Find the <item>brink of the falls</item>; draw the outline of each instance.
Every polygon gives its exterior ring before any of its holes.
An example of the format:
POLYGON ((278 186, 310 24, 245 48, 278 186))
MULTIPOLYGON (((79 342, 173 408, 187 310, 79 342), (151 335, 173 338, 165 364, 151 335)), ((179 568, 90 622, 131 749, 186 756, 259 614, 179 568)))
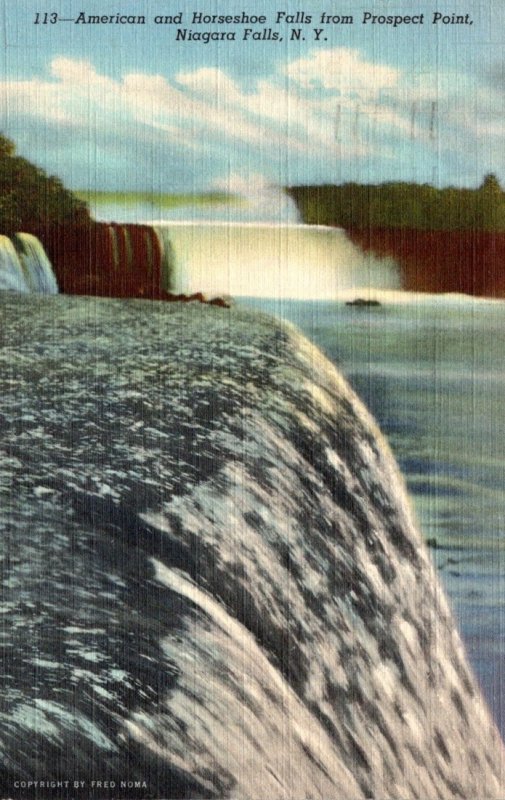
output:
POLYGON ((1 537, 3 552, 3 705, 0 715, 1 767, 0 792, 2 797, 55 797, 47 781, 71 781, 58 797, 303 799, 497 800, 505 795, 503 747, 468 665, 446 600, 411 514, 402 479, 388 447, 367 411, 332 365, 294 329, 255 313, 234 309, 0 292, 1 537), (71 783, 75 777, 84 782, 77 796, 71 783), (96 779, 110 784, 97 790, 96 779))

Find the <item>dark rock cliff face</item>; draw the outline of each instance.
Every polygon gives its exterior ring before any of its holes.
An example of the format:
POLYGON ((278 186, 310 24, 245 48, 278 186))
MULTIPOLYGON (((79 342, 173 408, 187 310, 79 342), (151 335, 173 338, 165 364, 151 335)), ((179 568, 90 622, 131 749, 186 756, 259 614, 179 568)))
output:
POLYGON ((166 293, 162 271, 163 255, 157 235, 151 225, 117 224, 91 222, 84 224, 75 224, 36 226, 30 227, 30 232, 39 237, 50 260, 61 292, 66 294, 89 295, 103 297, 165 299, 166 293))
POLYGON ((364 408, 328 361, 298 333, 265 317, 236 310, 90 298, 18 296, 5 293, 0 296, 0 471, 3 700, 0 715, 1 797, 277 798, 471 800, 504 797, 504 750, 470 672, 446 602, 411 516, 403 485, 388 448, 364 408))
POLYGON ((468 231, 430 231, 405 228, 367 228, 363 229, 351 229, 347 231, 352 241, 366 251, 372 251, 375 255, 393 257, 398 264, 403 288, 409 291, 415 291, 439 293, 456 292, 477 296, 505 298, 505 233, 480 230, 468 231))

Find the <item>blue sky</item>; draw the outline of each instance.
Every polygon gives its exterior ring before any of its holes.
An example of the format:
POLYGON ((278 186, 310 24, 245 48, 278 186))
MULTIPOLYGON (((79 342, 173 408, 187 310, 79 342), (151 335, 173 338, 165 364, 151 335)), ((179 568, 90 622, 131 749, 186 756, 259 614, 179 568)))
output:
POLYGON ((35 13, 44 9, 37 0, 3 0, 1 21, 4 46, 0 79, 1 130, 14 139, 20 152, 74 188, 198 191, 218 188, 236 190, 263 182, 281 184, 353 181, 413 180, 441 185, 479 185, 485 172, 494 171, 505 185, 504 53, 505 37, 505 5, 495 0, 484 2, 455 0, 446 7, 426 2, 375 0, 368 3, 265 0, 149 0, 89 0, 54 0, 49 9, 68 19, 80 14, 145 14, 146 25, 34 25, 35 13), (209 14, 266 14, 266 27, 284 37, 282 41, 242 41, 243 26, 192 25, 191 15, 194 10, 209 14), (201 31, 236 30, 237 41, 221 43, 177 42, 174 35, 178 27, 201 31), (365 10, 378 15, 424 15, 424 25, 362 25, 365 10), (432 25, 432 12, 437 9, 445 13, 469 14, 474 25, 432 25), (278 10, 295 15, 301 9, 312 18, 312 24, 274 24, 278 10), (319 25, 319 17, 330 8, 332 14, 353 14, 354 25, 319 25), (183 25, 154 25, 155 15, 183 13, 183 25), (305 41, 289 41, 289 29, 302 27, 305 41), (313 28, 325 27, 319 42, 314 40, 313 28))

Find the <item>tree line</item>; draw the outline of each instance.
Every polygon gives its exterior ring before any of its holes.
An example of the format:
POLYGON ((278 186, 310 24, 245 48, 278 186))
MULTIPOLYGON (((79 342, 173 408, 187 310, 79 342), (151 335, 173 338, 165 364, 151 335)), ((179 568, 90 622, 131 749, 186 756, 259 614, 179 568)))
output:
MULTIPOLYGON (((310 224, 334 225, 348 229, 362 230, 372 228, 406 228, 424 230, 472 230, 505 231, 505 194, 495 174, 487 174, 479 188, 471 189, 450 187, 438 189, 428 184, 397 182, 365 185, 351 182, 340 185, 308 185, 287 187, 287 191, 296 203, 303 222, 310 224)), ((0 234, 11 235, 18 231, 40 229, 46 226, 65 223, 82 224, 90 222, 90 217, 87 204, 63 186, 61 180, 16 154, 15 145, 10 139, 0 134, 0 234)))
POLYGON ((296 203, 303 222, 310 224, 334 225, 348 229, 383 228, 406 228, 424 230, 476 230, 505 231, 505 195, 495 174, 487 174, 478 189, 450 187, 439 189, 427 184, 392 182, 373 185, 350 183, 339 185, 311 185, 288 187, 287 191, 296 203))
POLYGON ((11 236, 18 231, 31 230, 49 225, 70 222, 78 224, 88 222, 90 218, 87 205, 64 187, 60 179, 54 176, 48 176, 45 171, 16 154, 14 142, 0 134, 0 234, 11 236))

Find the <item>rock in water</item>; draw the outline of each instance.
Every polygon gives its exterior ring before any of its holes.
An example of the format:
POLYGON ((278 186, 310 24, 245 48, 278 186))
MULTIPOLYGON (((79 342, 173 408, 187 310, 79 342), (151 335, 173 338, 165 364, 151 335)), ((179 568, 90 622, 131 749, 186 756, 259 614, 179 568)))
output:
POLYGON ((2 797, 210 797, 348 800, 361 797, 388 800, 504 797, 504 750, 468 666, 448 607, 421 538, 412 521, 404 487, 387 445, 364 408, 331 364, 294 329, 253 313, 202 306, 4 294, 0 299, 2 318, 1 420, 3 705, 1 711, 2 797), (55 790, 46 785, 52 779, 70 783, 55 790))

